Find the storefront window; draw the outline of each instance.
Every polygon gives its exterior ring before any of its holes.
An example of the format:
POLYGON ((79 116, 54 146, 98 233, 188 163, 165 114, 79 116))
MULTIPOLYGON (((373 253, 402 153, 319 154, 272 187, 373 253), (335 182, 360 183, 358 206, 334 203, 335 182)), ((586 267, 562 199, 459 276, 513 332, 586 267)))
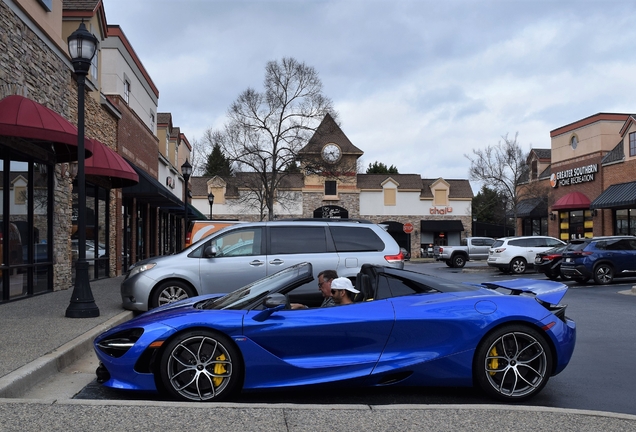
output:
POLYGON ((593 237, 593 218, 591 210, 576 210, 568 212, 559 212, 559 221, 560 239, 566 241, 578 238, 588 238, 593 237))
POLYGON ((3 148, 0 164, 0 209, 2 213, 0 220, 0 301, 6 301, 39 293, 52 289, 51 270, 52 263, 51 254, 51 190, 53 165, 37 162, 33 158, 11 150, 3 148))
POLYGON ((636 235, 636 209, 623 209, 619 210, 616 210, 615 215, 615 231, 614 229, 616 235, 636 235))

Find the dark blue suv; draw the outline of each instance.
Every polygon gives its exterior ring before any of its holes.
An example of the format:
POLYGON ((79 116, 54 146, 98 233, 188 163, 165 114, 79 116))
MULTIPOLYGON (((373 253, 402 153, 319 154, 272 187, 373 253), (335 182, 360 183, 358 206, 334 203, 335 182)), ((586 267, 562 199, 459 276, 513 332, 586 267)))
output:
POLYGON ((631 276, 636 278, 636 236, 608 236, 571 240, 568 249, 564 251, 560 270, 560 274, 582 283, 587 281, 592 277, 597 284, 610 284, 614 278, 631 276))

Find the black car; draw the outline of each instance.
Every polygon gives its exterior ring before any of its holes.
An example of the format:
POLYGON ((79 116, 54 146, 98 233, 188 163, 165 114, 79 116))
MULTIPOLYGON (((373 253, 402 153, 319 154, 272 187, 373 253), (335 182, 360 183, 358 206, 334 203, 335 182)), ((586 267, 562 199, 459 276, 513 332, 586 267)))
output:
POLYGON ((537 253, 534 264, 537 271, 545 274, 549 279, 554 280, 558 279, 560 277, 564 280, 571 280, 571 276, 563 275, 560 272, 562 257, 563 252, 567 250, 569 244, 560 246, 538 253, 537 253))

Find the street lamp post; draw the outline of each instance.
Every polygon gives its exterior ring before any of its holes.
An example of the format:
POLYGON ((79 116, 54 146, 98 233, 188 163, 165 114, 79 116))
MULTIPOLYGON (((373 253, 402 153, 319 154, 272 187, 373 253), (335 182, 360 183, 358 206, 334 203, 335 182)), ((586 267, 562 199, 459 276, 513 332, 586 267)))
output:
POLYGON ((210 214, 209 218, 212 219, 212 212, 214 200, 214 196, 213 193, 209 193, 208 195, 208 199, 210 207, 210 214))
POLYGON ((85 125, 84 121, 85 109, 84 103, 85 95, 85 79, 90 69, 91 63, 97 48, 97 38, 87 30, 83 21, 76 31, 67 38, 69 52, 73 66, 78 87, 78 173, 76 178, 78 187, 78 214, 77 221, 78 243, 78 259, 76 265, 76 275, 72 297, 66 311, 66 317, 75 318, 87 318, 99 316, 100 312, 94 300, 89 281, 88 269, 89 265, 86 259, 86 197, 85 174, 85 144, 84 139, 85 125))
POLYGON ((192 167, 186 158, 185 162, 181 165, 181 171, 184 178, 184 188, 185 186, 184 193, 184 248, 185 248, 188 225, 188 182, 192 172, 192 167))

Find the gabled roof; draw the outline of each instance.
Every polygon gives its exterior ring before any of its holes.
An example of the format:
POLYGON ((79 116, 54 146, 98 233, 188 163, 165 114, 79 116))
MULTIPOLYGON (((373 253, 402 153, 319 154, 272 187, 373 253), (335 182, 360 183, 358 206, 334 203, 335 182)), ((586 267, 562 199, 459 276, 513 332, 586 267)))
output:
POLYGON ((420 175, 414 174, 357 174, 357 185, 360 190, 381 190, 383 184, 387 179, 391 178, 398 183, 398 189, 402 189, 421 190, 422 184, 420 175))
POLYGON ((602 158, 601 163, 602 166, 609 165, 616 163, 623 162, 625 159, 624 147, 622 139, 615 147, 602 158))
POLYGON ((306 146, 298 152, 301 154, 320 154, 323 146, 328 143, 335 143, 339 145, 343 154, 363 155, 364 152, 352 144, 330 114, 326 114, 325 116, 306 146))
MULTIPOLYGON (((455 199, 468 198, 472 199, 474 196, 472 189, 468 180, 458 179, 444 179, 449 185, 449 199, 455 199)), ((432 184, 439 180, 439 177, 434 179, 422 179, 422 190, 421 197, 426 198, 434 198, 430 188, 432 184)))
POLYGON ((536 157, 541 160, 546 160, 550 161, 551 159, 551 149, 536 148, 538 149, 533 148, 532 150, 531 148, 531 153, 535 153, 536 157))
MULTIPOLYGON (((239 189, 248 188, 250 184, 255 185, 260 182, 259 173, 253 172, 240 172, 233 176, 221 177, 226 183, 226 197, 234 197, 238 196, 239 189)), ((304 186, 303 174, 299 173, 285 174, 280 181, 280 189, 302 189, 304 186)), ((191 187, 193 196, 200 196, 207 195, 207 183, 212 177, 206 176, 201 177, 190 177, 191 187)))

